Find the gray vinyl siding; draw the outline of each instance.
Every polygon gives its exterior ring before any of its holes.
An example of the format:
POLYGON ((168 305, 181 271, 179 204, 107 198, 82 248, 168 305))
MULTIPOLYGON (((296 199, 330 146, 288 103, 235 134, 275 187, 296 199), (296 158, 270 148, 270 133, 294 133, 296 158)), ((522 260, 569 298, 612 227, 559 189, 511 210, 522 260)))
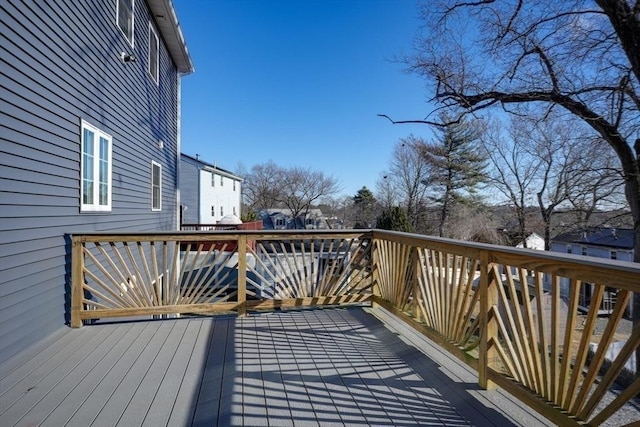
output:
POLYGON ((182 220, 184 224, 195 224, 199 223, 199 178, 200 170, 197 164, 182 156, 180 166, 180 179, 181 205, 187 207, 187 209, 183 211, 183 216, 182 220))
POLYGON ((159 86, 147 73, 149 11, 144 0, 135 0, 134 50, 116 26, 116 0, 79 2, 70 0, 52 2, 3 0, 0 13, 0 279, 0 363, 63 326, 68 319, 69 233, 117 230, 144 231, 176 229, 177 208, 176 191, 177 149, 177 72, 160 36, 159 86), (110 212, 80 213, 80 134, 81 119, 112 136, 112 208, 110 212), (151 211, 151 160, 162 165, 162 211, 151 211), (124 63, 119 58, 120 52, 134 53, 136 62, 124 63), (158 147, 158 140, 163 140, 163 150, 158 147))

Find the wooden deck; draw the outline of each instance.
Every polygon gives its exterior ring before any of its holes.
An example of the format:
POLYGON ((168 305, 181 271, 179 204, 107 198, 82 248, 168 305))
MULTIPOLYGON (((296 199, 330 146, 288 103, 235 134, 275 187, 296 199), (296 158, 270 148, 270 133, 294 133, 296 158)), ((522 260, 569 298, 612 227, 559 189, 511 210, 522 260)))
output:
POLYGON ((77 329, 65 329, 0 367, 0 426, 45 426, 134 426, 299 425, 303 426, 346 425, 550 425, 547 421, 501 390, 484 391, 478 387, 476 374, 424 338, 393 323, 393 317, 380 308, 343 308, 268 313, 243 317, 210 317, 100 324, 77 329))

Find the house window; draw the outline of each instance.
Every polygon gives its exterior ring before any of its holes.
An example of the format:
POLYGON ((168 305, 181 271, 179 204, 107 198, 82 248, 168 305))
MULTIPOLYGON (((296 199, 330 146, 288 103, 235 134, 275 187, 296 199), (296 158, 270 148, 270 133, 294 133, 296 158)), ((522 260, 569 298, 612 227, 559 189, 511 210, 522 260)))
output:
POLYGON ((567 245, 566 248, 568 254, 571 254, 572 252, 572 247, 571 245, 567 245))
POLYGON ((120 29, 123 33, 131 46, 133 47, 134 41, 134 0, 117 0, 117 24, 120 29))
POLYGON ((587 254, 587 248, 583 246, 581 248, 581 254, 584 256, 588 255, 587 254))
POLYGON ((615 260, 617 260, 617 251, 615 250, 611 250, 610 253, 610 259, 615 260))
POLYGON ((280 218, 276 219, 276 226, 285 226, 285 220, 283 218, 280 218))
POLYGON ((221 217, 224 216, 224 207, 222 206, 220 206, 220 215, 221 217))
POLYGON ((214 187, 215 187, 215 175, 213 172, 211 175, 211 186, 214 187))
POLYGON ((158 37, 151 23, 149 23, 149 39, 148 46, 149 50, 148 59, 148 71, 154 82, 158 85, 159 77, 159 44, 158 37))
POLYGON ((233 182, 233 191, 236 191, 236 182, 235 180, 231 181, 233 182))
POLYGON ((81 127, 81 211, 111 211, 112 199, 112 187, 111 183, 112 167, 112 140, 111 136, 101 131, 97 128, 82 120, 81 127))
POLYGON ((233 210, 233 215, 236 215, 236 208, 234 205, 233 210))
POLYGON ((161 209, 162 178, 162 169, 160 164, 152 160, 152 177, 151 181, 152 185, 152 211, 160 211, 161 209))
POLYGON ((223 186, 223 176, 220 176, 220 186, 223 186))
POLYGON ((215 207, 213 204, 211 207, 211 216, 214 217, 215 217, 215 207))

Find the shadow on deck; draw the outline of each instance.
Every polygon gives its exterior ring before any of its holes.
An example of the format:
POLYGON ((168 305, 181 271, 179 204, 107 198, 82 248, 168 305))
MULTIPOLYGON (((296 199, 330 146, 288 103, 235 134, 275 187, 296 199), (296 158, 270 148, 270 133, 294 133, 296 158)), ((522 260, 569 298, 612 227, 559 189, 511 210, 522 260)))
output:
POLYGON ((175 426, 282 425, 320 426, 331 425, 388 425, 401 426, 446 425, 551 425, 544 419, 501 390, 484 391, 477 386, 476 374, 380 308, 344 308, 277 312, 243 317, 206 317, 157 321, 111 323, 65 330, 3 365, 0 371, 0 425, 123 425, 175 426))

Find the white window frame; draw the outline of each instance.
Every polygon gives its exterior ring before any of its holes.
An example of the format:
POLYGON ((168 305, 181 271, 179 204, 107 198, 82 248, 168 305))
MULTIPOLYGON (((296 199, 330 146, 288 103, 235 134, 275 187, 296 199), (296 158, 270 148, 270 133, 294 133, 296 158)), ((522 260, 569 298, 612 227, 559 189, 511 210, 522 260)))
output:
POLYGON ((236 191, 236 181, 234 180, 232 180, 233 184, 233 191, 236 191))
POLYGON ((618 258, 618 251, 616 250, 610 250, 610 259, 615 260, 619 259, 618 258))
POLYGON ((116 14, 115 18, 116 22, 116 25, 119 29, 132 48, 134 47, 135 21, 135 0, 131 0, 131 22, 130 35, 125 33, 125 31, 120 25, 120 19, 119 21, 121 3, 127 0, 116 0, 116 14))
POLYGON ((224 184, 223 178, 224 180, 224 178, 221 174, 220 176, 220 186, 222 187, 224 184))
POLYGON ((151 161, 151 211, 162 211, 162 166, 159 162, 151 161), (159 174, 158 177, 158 186, 155 185, 154 180, 155 175, 154 172, 156 166, 159 174), (158 205, 155 204, 155 197, 154 190, 158 187, 158 205))
POLYGON ((211 187, 214 188, 215 188, 215 180, 216 176, 215 173, 212 172, 211 175, 211 187))
POLYGON ((148 72, 154 82, 158 85, 159 83, 159 40, 156 32, 151 22, 149 22, 148 58, 148 72), (155 50, 155 60, 152 59, 152 51, 155 50), (155 49, 153 50, 152 42, 155 39, 155 49))
POLYGON ((220 216, 223 217, 224 217, 224 205, 221 205, 220 208, 220 216))
POLYGON ((211 217, 215 217, 215 205, 211 205, 211 217))
POLYGON ((108 212, 112 210, 112 137, 86 121, 82 120, 80 130, 80 212, 108 212), (85 132, 86 131, 93 133, 91 144, 92 153, 85 152, 85 132), (107 185, 107 198, 106 203, 102 203, 99 199, 100 189, 101 185, 107 185), (85 192, 86 182, 90 180, 92 186, 92 190, 89 201, 85 202, 85 192), (101 142, 107 142, 106 159, 101 158, 101 142), (101 182, 100 177, 101 167, 106 166, 106 182, 101 182), (87 156, 91 156, 91 168, 87 169, 87 156), (85 172, 91 174, 85 178, 85 172), (107 161, 105 166, 102 162, 107 161))

